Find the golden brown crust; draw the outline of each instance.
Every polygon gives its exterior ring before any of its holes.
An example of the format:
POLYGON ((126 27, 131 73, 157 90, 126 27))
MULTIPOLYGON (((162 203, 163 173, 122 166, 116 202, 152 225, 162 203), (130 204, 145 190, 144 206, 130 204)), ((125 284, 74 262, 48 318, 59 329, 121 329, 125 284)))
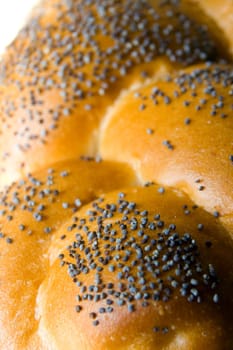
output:
POLYGON ((116 193, 104 195, 104 201, 95 201, 96 207, 91 204, 81 209, 74 222, 74 217, 57 231, 57 238, 76 222, 76 226, 67 236, 59 253, 59 257, 51 266, 47 277, 40 288, 37 300, 39 321, 39 333, 45 343, 51 344, 52 349, 92 349, 96 348, 101 349, 204 349, 208 346, 214 349, 227 349, 233 340, 230 335, 232 331, 230 310, 232 306, 231 283, 233 276, 231 272, 226 278, 225 272, 232 259, 232 243, 226 232, 213 217, 198 208, 193 209, 193 203, 184 196, 168 189, 162 195, 155 186, 143 189, 123 190, 124 197, 116 193), (101 209, 105 209, 113 217, 105 218, 101 209), (123 214, 125 209, 119 212, 121 207, 128 208, 128 215, 123 214), (101 215, 101 226, 97 224, 101 215), (117 206, 112 210, 108 208, 113 205, 117 206), (143 220, 149 220, 142 226, 143 220), (92 223, 89 218, 96 218, 92 223))
POLYGON ((103 195, 74 213, 72 204, 78 197, 84 205, 87 198, 94 198, 110 185, 113 189, 113 183, 102 184, 103 172, 111 178, 111 171, 117 172, 119 179, 114 181, 115 188, 123 184, 134 185, 133 176, 122 182, 125 171, 109 163, 96 164, 70 162, 57 165, 53 170, 45 171, 10 189, 1 212, 6 219, 1 229, 3 236, 0 241, 1 247, 1 279, 3 283, 0 295, 2 308, 0 313, 1 331, 1 347, 19 349, 115 349, 204 349, 207 345, 214 349, 228 350, 232 340, 231 310, 232 306, 232 271, 225 275, 232 258, 232 241, 217 219, 196 206, 183 193, 166 188, 164 192, 156 185, 143 188, 124 189, 103 195), (85 175, 86 182, 79 185, 80 178, 77 174, 85 175), (96 234, 100 234, 96 251, 95 245, 96 234), (40 213, 44 218, 39 220, 40 213), (90 194, 90 186, 94 187, 90 194), (90 295, 86 301, 85 295, 90 295))
POLYGON ((112 159, 129 163, 133 166, 140 178, 144 181, 154 181, 161 184, 176 187, 187 193, 197 204, 202 206, 212 213, 217 212, 222 216, 232 214, 233 210, 232 184, 233 176, 233 170, 231 157, 233 128, 232 121, 233 114, 232 103, 232 67, 223 65, 219 66, 198 66, 190 68, 172 77, 167 81, 153 82, 124 96, 118 103, 110 115, 103 131, 100 148, 102 156, 106 159, 112 159))
POLYGON ((0 247, 0 279, 1 283, 0 294, 0 349, 43 349, 43 347, 36 347, 34 342, 38 341, 37 333, 38 323, 36 316, 36 298, 39 286, 47 274, 49 265, 48 250, 54 234, 58 229, 79 207, 106 191, 116 188, 120 188, 122 184, 129 185, 135 183, 135 179, 130 169, 110 162, 102 163, 97 163, 93 161, 68 161, 54 165, 52 169, 47 169, 25 180, 13 185, 1 196, 0 247))
POLYGON ((220 30, 218 32, 219 36, 224 42, 226 39, 226 44, 232 56, 233 52, 233 38, 231 33, 233 32, 233 4, 232 0, 224 0, 226 1, 218 0, 190 0, 195 6, 199 6, 205 13, 208 16, 213 19, 218 26, 220 30))
POLYGON ((233 128, 232 13, 233 1, 163 0, 44 0, 33 13, 29 23, 7 49, 0 64, 0 188, 9 184, 0 194, 0 349, 9 350, 195 350, 228 350, 233 347, 232 298, 233 273, 231 269, 233 254, 232 238, 233 234, 233 128))
POLYGON ((85 154, 93 156, 98 153, 97 145, 99 125, 107 110, 114 102, 122 90, 151 76, 155 76, 157 71, 170 71, 182 66, 206 60, 216 60, 227 56, 227 46, 222 50, 222 40, 218 40, 215 34, 218 30, 207 17, 203 15, 199 9, 190 8, 185 1, 174 5, 172 1, 162 5, 162 1, 115 1, 110 5, 101 1, 97 2, 75 1, 68 2, 64 1, 45 1, 26 27, 21 32, 14 42, 7 50, 0 65, 1 77, 0 97, 1 129, 0 147, 1 163, 0 180, 2 184, 7 184, 31 171, 35 171, 51 163, 85 154), (162 64, 157 57, 163 57, 162 64), (132 23, 131 18, 136 19, 132 23))

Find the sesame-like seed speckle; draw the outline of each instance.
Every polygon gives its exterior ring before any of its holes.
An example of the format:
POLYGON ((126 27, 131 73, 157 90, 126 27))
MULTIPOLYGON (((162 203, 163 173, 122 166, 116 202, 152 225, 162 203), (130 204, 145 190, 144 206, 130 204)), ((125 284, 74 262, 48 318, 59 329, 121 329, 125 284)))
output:
POLYGON ((214 294, 213 299, 214 303, 219 303, 219 295, 218 294, 214 294))
MULTIPOLYGON (((180 2, 167 1, 161 6, 160 1, 152 7, 147 0, 126 0, 119 6, 119 1, 83 0, 78 3, 65 1, 62 6, 52 5, 57 18, 53 25, 44 23, 43 19, 47 6, 34 16, 20 32, 16 40, 9 48, 15 50, 15 55, 7 55, 7 61, 3 55, 0 65, 0 79, 2 83, 13 84, 20 94, 24 91, 24 98, 13 100, 8 92, 1 109, 1 115, 9 115, 12 119, 20 116, 26 125, 24 132, 20 133, 13 126, 9 126, 8 131, 12 137, 17 133, 19 137, 18 148, 20 152, 26 152, 34 146, 33 142, 36 138, 45 146, 51 134, 62 126, 62 121, 68 121, 80 108, 88 112, 95 108, 93 101, 98 95, 100 99, 110 92, 113 86, 130 74, 133 68, 139 64, 151 62, 160 56, 165 56, 173 63, 179 63, 185 66, 203 61, 215 61, 222 54, 212 38, 207 24, 199 23, 191 18, 180 2), (48 107, 43 98, 51 91, 57 91, 59 99, 53 108, 48 107), (108 46, 102 38, 107 38, 108 46)), ((173 98, 155 90, 153 93, 162 96, 164 103, 170 105, 173 98)), ((149 77, 149 73, 144 68, 141 73, 142 79, 149 77)), ((9 151, 5 149, 1 160, 3 164, 9 151)), ((146 104, 142 103, 140 107, 141 112, 146 108, 146 104)), ((222 103, 218 103, 217 108, 222 108, 222 103)), ((178 90, 174 95, 180 97, 178 90)))
POLYGON ((154 130, 150 128, 149 127, 146 131, 148 135, 152 135, 154 132, 154 130))
MULTIPOLYGON (((179 233, 174 222, 166 222, 158 211, 152 214, 145 208, 139 208, 136 202, 129 202, 125 193, 119 192, 115 202, 107 203, 102 199, 96 201, 86 212, 87 218, 95 217, 96 230, 92 231, 87 225, 88 219, 78 218, 81 225, 73 243, 67 247, 67 252, 62 254, 58 259, 63 262, 60 267, 66 266, 70 277, 79 287, 79 305, 83 307, 77 312, 86 311, 82 300, 91 300, 95 303, 101 300, 105 302, 105 307, 101 306, 98 312, 90 310, 89 316, 93 319, 98 318, 98 313, 113 313, 116 307, 126 307, 129 313, 136 311, 140 301, 140 307, 147 308, 151 300, 166 303, 177 293, 188 302, 202 302, 203 287, 216 304, 217 289, 219 282, 214 266, 210 263, 206 266, 201 265, 197 243, 189 232, 179 233), (87 275, 94 271, 93 281, 83 276, 87 275), (107 270, 110 280, 104 278, 104 270, 107 270), (129 233, 136 231, 134 236, 129 233), (111 281, 111 275, 115 281, 111 281), (111 217, 107 214, 111 212, 111 217)), ((187 204, 183 204, 182 209, 187 216, 191 211, 187 204)), ((203 231, 203 224, 197 224, 197 230, 203 231)), ((205 250, 210 248, 208 241, 205 242, 205 250)))

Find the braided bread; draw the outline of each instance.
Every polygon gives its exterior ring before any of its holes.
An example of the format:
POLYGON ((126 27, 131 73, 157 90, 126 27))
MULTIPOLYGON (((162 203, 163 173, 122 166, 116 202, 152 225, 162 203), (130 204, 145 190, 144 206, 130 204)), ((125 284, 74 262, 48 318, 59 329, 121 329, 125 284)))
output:
POLYGON ((187 350, 198 349, 229 350, 233 348, 232 296, 233 274, 230 267, 233 256, 233 123, 233 82, 232 55, 233 1, 164 0, 46 0, 34 9, 28 22, 5 52, 0 62, 0 185, 1 189, 0 202, 0 349, 29 350, 115 350, 187 350))

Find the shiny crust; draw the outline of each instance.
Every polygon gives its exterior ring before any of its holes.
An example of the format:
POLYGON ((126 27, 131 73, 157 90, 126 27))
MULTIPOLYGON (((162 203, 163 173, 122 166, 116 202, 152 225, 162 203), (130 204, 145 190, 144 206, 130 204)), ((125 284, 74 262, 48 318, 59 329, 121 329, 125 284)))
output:
POLYGON ((6 51, 0 63, 0 197, 0 348, 8 350, 190 350, 195 349, 228 350, 233 347, 232 298, 233 273, 231 267, 233 252, 232 240, 233 230, 233 132, 232 1, 163 0, 119 0, 49 0, 41 3, 33 12, 29 22, 6 51))
MULTIPOLYGON (((92 260, 104 269, 99 273, 101 282, 96 283, 96 269, 92 270, 85 253, 77 249, 76 251, 90 269, 89 273, 81 273, 72 277, 70 265, 76 266, 76 259, 68 254, 76 248, 71 248, 77 240, 75 231, 65 239, 66 248, 61 250, 62 260, 66 264, 62 266, 58 258, 51 266, 48 276, 41 285, 37 300, 40 318, 39 333, 42 339, 56 349, 94 349, 97 344, 98 349, 164 349, 204 349, 208 346, 214 349, 226 349, 232 344, 231 331, 231 310, 233 303, 230 286, 233 276, 231 271, 226 278, 225 272, 232 259, 232 242, 228 235, 215 219, 200 209, 192 209, 193 203, 186 197, 169 189, 161 194, 155 186, 150 188, 125 190, 122 202, 126 201, 135 204, 140 214, 136 216, 133 209, 128 215, 128 220, 121 220, 125 215, 118 211, 114 212, 113 217, 102 221, 103 231, 112 223, 111 230, 117 230, 115 242, 109 244, 109 248, 103 248, 107 240, 99 239, 98 244, 100 255, 92 260), (161 264, 159 276, 154 277, 147 263, 159 246, 153 245, 153 239, 163 238, 167 243, 174 233, 184 237, 188 233, 191 237, 188 243, 179 243, 179 247, 185 251, 194 241, 198 248, 195 263, 190 265, 191 276, 185 281, 198 281, 198 286, 189 285, 186 296, 181 295, 183 277, 188 274, 184 270, 179 277, 176 271, 179 262, 169 269, 165 257, 169 249, 161 240, 163 248, 158 259, 161 264), (157 222, 157 230, 145 226, 143 236, 139 237, 138 230, 132 228, 132 220, 135 216, 139 219, 145 218, 143 211, 148 210, 148 223, 155 222, 154 217, 159 212, 160 218, 157 222), (207 286, 203 283, 202 279, 210 266, 214 266, 222 285, 212 289, 213 281, 207 286), (122 242, 122 248, 117 248, 117 240, 122 237, 118 222, 127 225, 128 235, 122 242), (197 298, 189 299, 195 288, 200 289, 201 301, 197 298), (214 301, 219 289, 224 296, 223 300, 216 305, 214 301), (107 257, 113 258, 108 263, 100 264, 99 257, 107 257), (167 235, 160 235, 173 225, 177 226, 167 235), (201 275, 195 272, 197 264, 201 264, 201 275), (143 258, 139 257, 137 245, 141 246, 143 258), (132 252, 128 260, 123 260, 127 252, 132 252), (190 214, 185 213, 184 204, 190 209, 190 214), (200 233, 197 223, 202 224, 204 228, 200 233), (82 309, 79 313, 72 311, 78 306, 82 309), (90 286, 94 286, 99 290, 90 292, 90 286), (93 296, 92 300, 85 300, 85 295, 93 296), (130 268, 128 273, 122 273, 126 267, 130 268), (164 226, 159 229, 160 221, 164 221, 164 226), (211 241, 214 246, 210 247, 207 242, 211 241), (154 281, 155 287, 149 287, 154 281), (94 300, 99 294, 100 300, 94 300), (111 254, 111 247, 115 248, 111 254), (126 296, 119 296, 120 292, 126 296), (163 281, 160 285, 157 280, 163 281), (175 286, 174 281, 180 284, 175 286), (110 270, 113 265, 115 270, 110 270), (139 276, 139 271, 144 274, 139 276), (108 288, 108 283, 113 284, 108 288), (109 255, 104 254, 108 250, 109 255), (169 280, 173 276, 173 282, 169 280), (160 294, 157 301, 157 293, 160 294), (77 299, 77 295, 83 299, 77 299), (120 284, 124 285, 122 290, 120 284), (150 250, 145 249, 150 246, 150 250)), ((119 192, 105 195, 103 202, 98 203, 100 209, 111 203, 118 206, 120 196, 119 192)), ((93 208, 93 204, 83 207, 78 216, 79 220, 86 218, 90 232, 95 232, 98 226, 89 222, 87 212, 93 208)), ((79 229, 80 235, 93 255, 95 251, 86 237, 85 229, 79 229)), ((58 230, 58 236, 67 231, 67 227, 74 222, 73 218, 58 230)))
MULTIPOLYGON (((37 336, 38 321, 36 315, 36 298, 39 287, 47 274, 49 265, 49 256, 48 252, 52 243, 56 232, 63 223, 84 204, 94 199, 103 193, 112 189, 135 184, 135 178, 130 168, 107 162, 103 164, 91 161, 73 161, 61 163, 32 176, 25 180, 14 184, 1 197, 1 236, 0 240, 1 248, 1 284, 0 297, 1 302, 0 321, 3 326, 0 330, 0 348, 11 349, 43 349, 37 336)), ((57 258, 59 250, 54 242, 53 259, 57 258)), ((59 241, 63 242, 59 235, 59 241)))
POLYGON ((228 47, 222 38, 218 39, 219 27, 196 6, 192 6, 185 1, 174 5, 172 1, 116 1, 111 5, 103 5, 103 1, 83 1, 45 1, 38 9, 29 23, 21 32, 6 52, 0 65, 0 99, 1 131, 0 148, 1 164, 0 181, 5 184, 56 161, 83 155, 95 156, 98 152, 99 129, 108 109, 118 97, 122 91, 151 77, 175 70, 180 67, 208 60, 213 61, 228 57, 228 47), (134 25, 129 26, 129 18, 135 18, 134 25))
POLYGON ((233 197, 228 185, 232 183, 233 169, 231 160, 233 127, 232 122, 232 85, 233 79, 231 66, 221 65, 222 66, 213 65, 209 66, 196 66, 183 71, 171 77, 166 81, 153 82, 125 95, 119 100, 110 114, 104 127, 100 146, 101 154, 105 159, 112 159, 129 163, 136 171, 142 181, 153 181, 165 185, 173 186, 183 190, 199 205, 211 212, 218 211, 223 217, 233 213, 233 197))
POLYGON ((199 0, 192 0, 195 6, 199 6, 204 12, 214 20, 221 29, 219 33, 223 40, 226 40, 226 43, 232 56, 233 53, 233 39, 231 34, 233 30, 233 2, 230 0, 223 1, 219 0, 207 0, 203 1, 199 0))

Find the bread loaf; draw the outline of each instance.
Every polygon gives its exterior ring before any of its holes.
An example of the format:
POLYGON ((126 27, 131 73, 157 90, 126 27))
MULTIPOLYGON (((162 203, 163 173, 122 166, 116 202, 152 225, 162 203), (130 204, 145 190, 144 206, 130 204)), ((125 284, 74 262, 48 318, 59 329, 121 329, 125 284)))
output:
POLYGON ((223 34, 218 41, 220 28, 209 17, 204 15, 199 8, 187 2, 131 1, 104 2, 68 1, 45 1, 29 23, 22 31, 4 55, 0 69, 1 75, 0 106, 2 135, 0 143, 1 165, 1 182, 7 184, 19 177, 43 167, 53 162, 83 155, 95 156, 98 152, 99 129, 104 121, 107 111, 122 92, 148 78, 165 74, 191 64, 209 60, 213 61, 228 57, 230 49, 229 45, 223 45, 225 38, 223 34), (208 31, 208 25, 214 28, 208 31))
POLYGON ((233 225, 233 80, 232 57, 233 1, 161 0, 46 0, 32 12, 31 18, 5 52, 0 62, 0 248, 0 349, 9 350, 190 350, 197 349, 230 350, 233 346, 233 274, 231 270, 233 225))

